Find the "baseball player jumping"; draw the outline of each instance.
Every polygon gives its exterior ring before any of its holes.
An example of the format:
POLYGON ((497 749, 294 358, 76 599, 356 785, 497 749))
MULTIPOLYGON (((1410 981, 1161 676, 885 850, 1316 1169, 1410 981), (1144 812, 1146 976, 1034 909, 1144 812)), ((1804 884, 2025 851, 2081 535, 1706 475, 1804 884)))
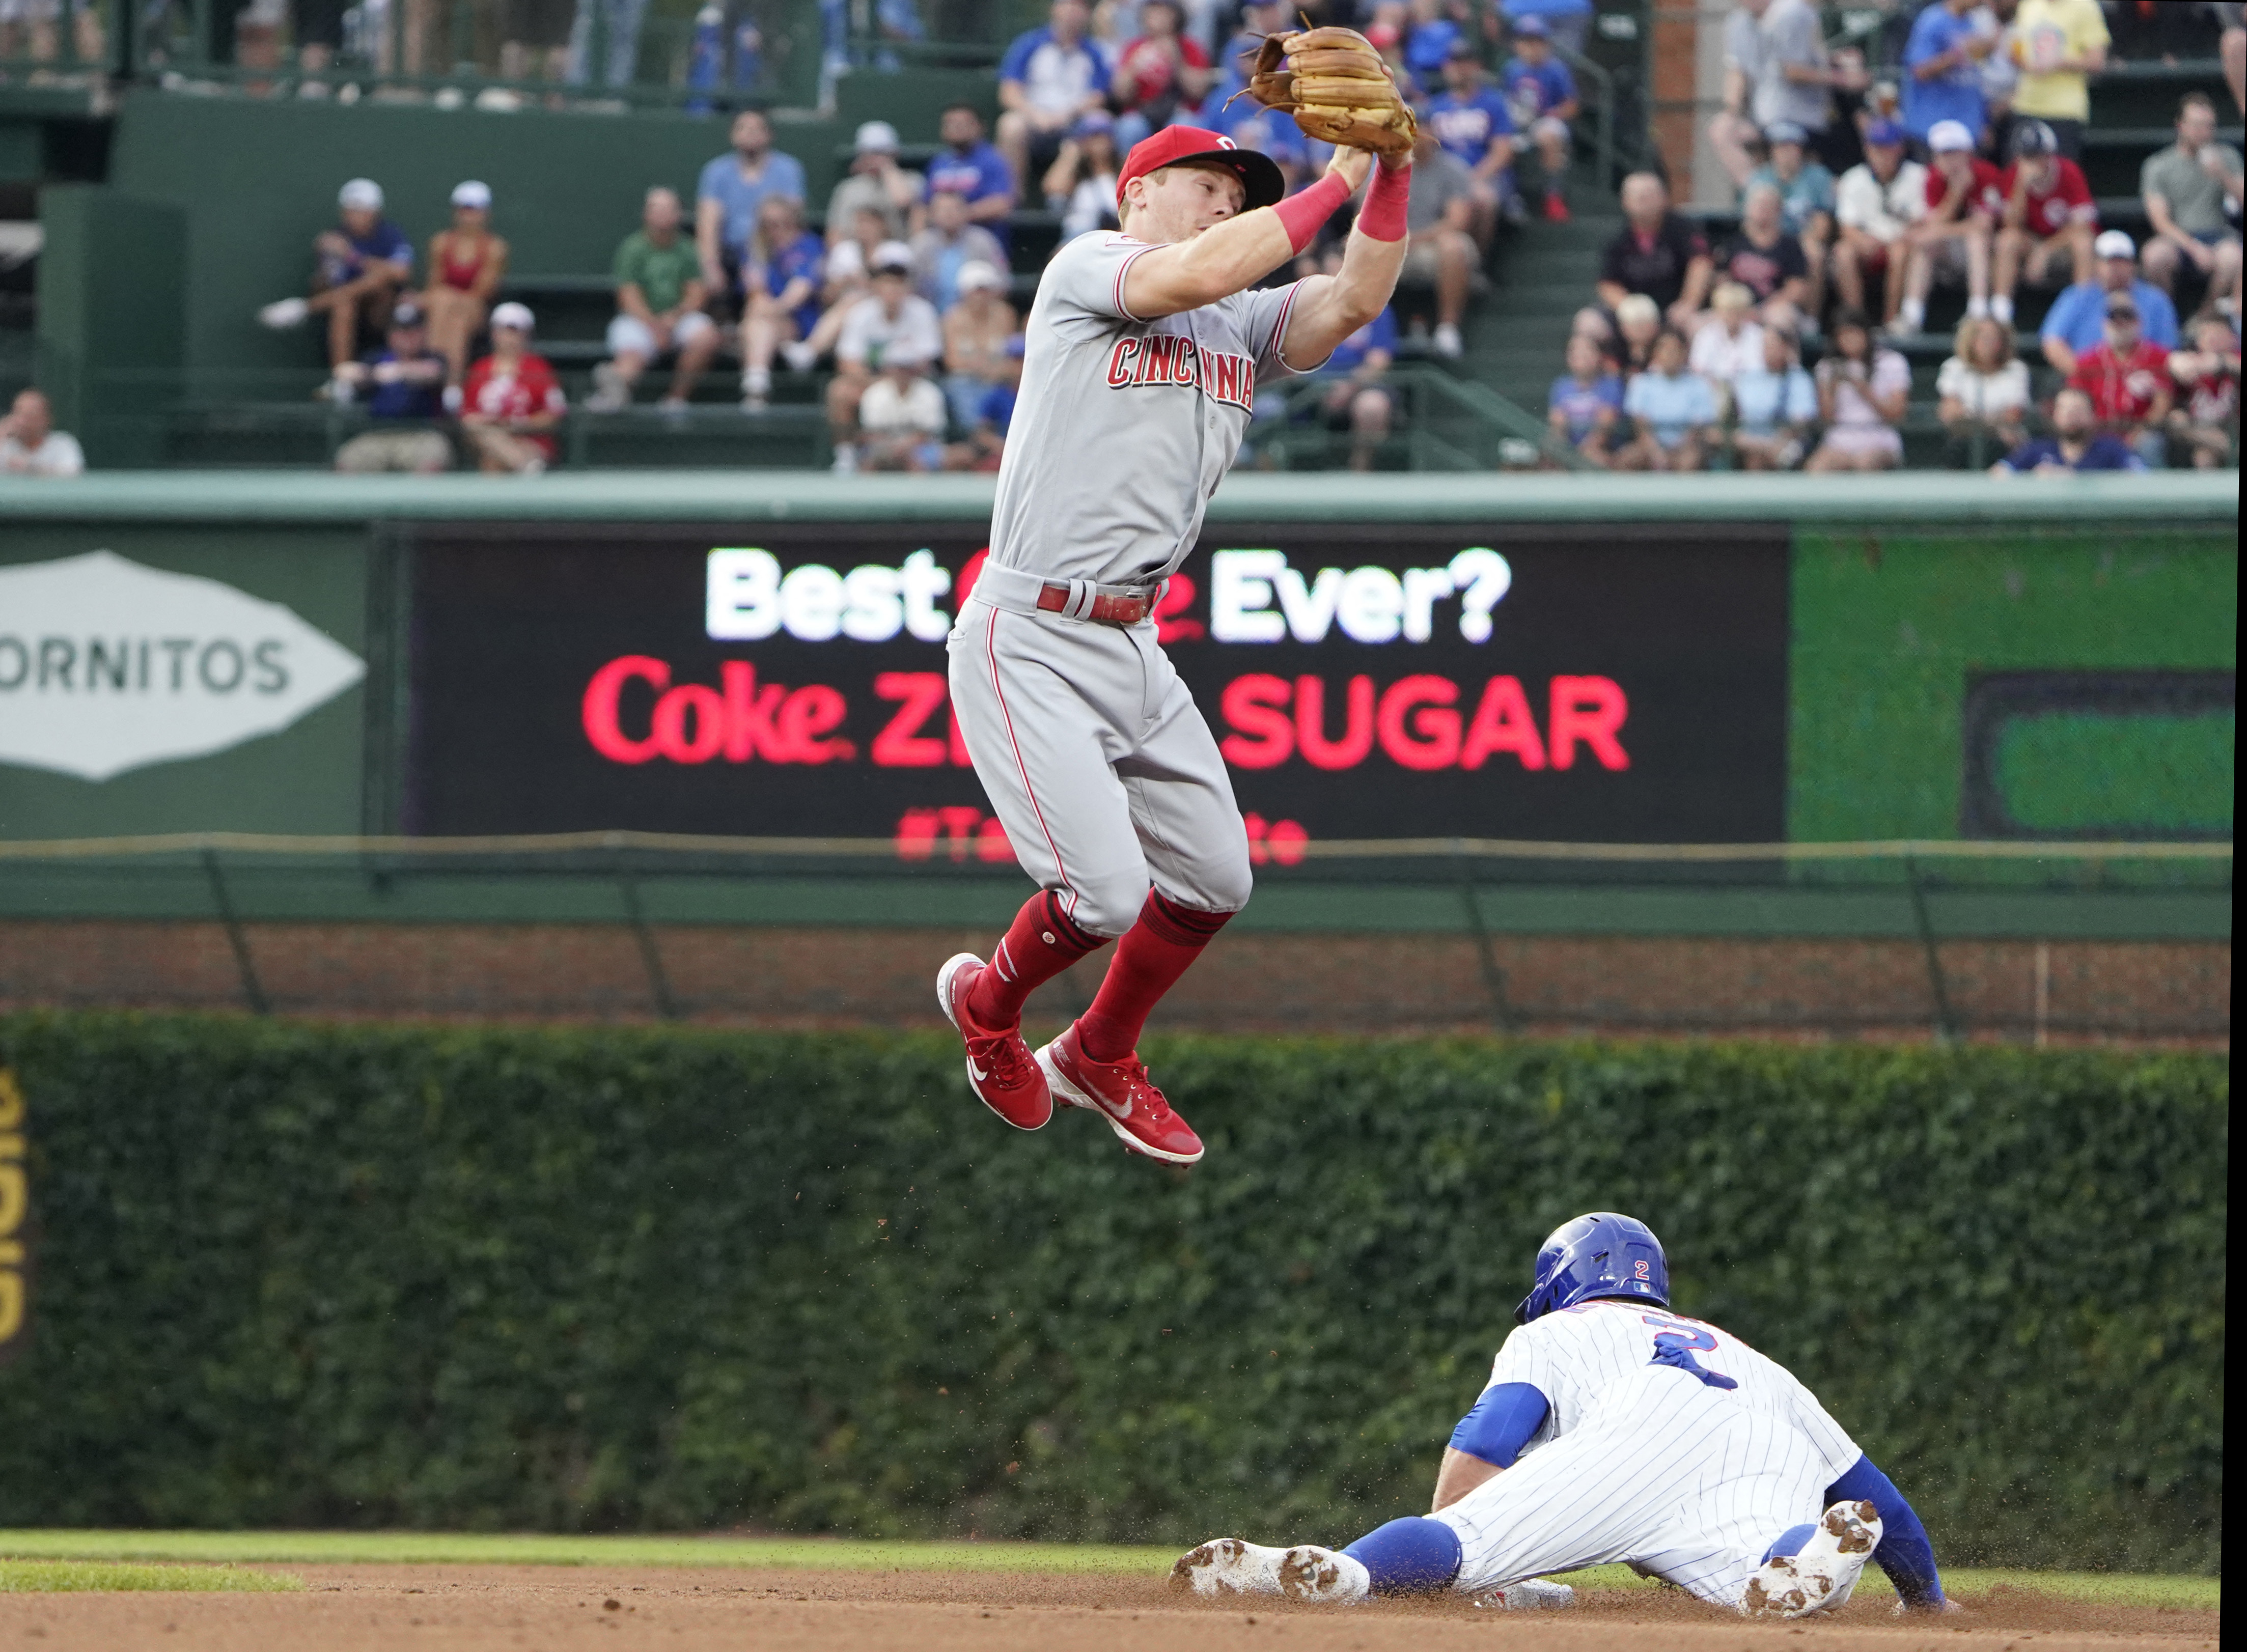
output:
MULTIPOLYGON (((1383 95, 1397 108, 1355 109, 1384 156, 1345 147, 1321 181, 1287 200, 1277 165, 1209 130, 1172 126, 1133 147, 1118 177, 1119 233, 1089 233, 1066 243, 1046 269, 1028 323, 1021 396, 999 477, 989 556, 949 638, 950 694, 973 767, 1022 864, 1040 886, 990 956, 954 955, 937 978, 939 1003, 965 1041, 969 1085, 1007 1123, 1034 1130, 1062 1102, 1100 1111, 1130 1150, 1176 1164, 1199 1161, 1203 1143, 1168 1104, 1134 1052, 1146 1016, 1251 892, 1247 837, 1216 741, 1158 642, 1152 613, 1162 586, 1195 543, 1206 503, 1238 453, 1260 379, 1310 370, 1388 304, 1405 254, 1409 176, 1409 114, 1369 45, 1361 106, 1383 95), (1023 1003, 1035 987, 1118 936, 1117 950, 1089 1012, 1034 1056, 1019 1032, 1023 1003), (1265 290, 1254 285, 1302 250, 1373 173, 1339 272, 1265 290)), ((1331 48, 1356 67, 1356 48, 1331 48)))
POLYGON ((1512 1608, 1569 1604, 1571 1591, 1535 1579, 1616 1560, 1749 1616, 1801 1617, 1846 1603, 1868 1559, 1878 1560, 1907 1610, 1950 1611, 1927 1534, 1909 1505, 1794 1376, 1724 1330, 1670 1313, 1665 1257, 1652 1232, 1631 1218, 1602 1212, 1577 1218, 1549 1236, 1484 1394, 1453 1433, 1437 1480, 1431 1517, 1395 1519, 1337 1552, 1310 1545, 1275 1549, 1225 1538, 1201 1546, 1175 1563, 1173 1585, 1201 1594, 1278 1594, 1331 1602, 1451 1588, 1512 1608))

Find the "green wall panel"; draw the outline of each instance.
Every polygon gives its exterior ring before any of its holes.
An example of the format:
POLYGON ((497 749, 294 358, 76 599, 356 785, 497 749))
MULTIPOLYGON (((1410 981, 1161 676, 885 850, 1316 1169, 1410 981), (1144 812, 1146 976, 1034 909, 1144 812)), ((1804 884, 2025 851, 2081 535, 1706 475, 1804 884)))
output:
MULTIPOLYGON (((23 839, 227 829, 299 834, 347 834, 359 830, 365 713, 364 685, 349 688, 285 729, 206 757, 159 763, 97 782, 12 765, 0 765, 0 838, 23 839)), ((318 528, 264 534, 225 529, 91 524, 84 526, 11 526, 0 543, 0 564, 48 561, 104 549, 149 567, 215 578, 255 597, 282 604, 364 659, 368 651, 365 531, 318 528)))
MULTIPOLYGON (((1790 837, 1805 842, 1958 837, 1962 794, 1964 700, 1970 672, 1995 671, 2228 670, 2236 668, 2237 577, 2237 529, 2081 530, 2025 526, 1959 536, 1804 530, 1797 535, 1793 610, 1790 837)), ((2135 718, 2133 731, 2044 728, 2026 736, 2033 750, 2001 752, 2001 760, 2045 760, 2040 772, 2018 775, 2034 809, 2055 830, 2089 819, 2115 789, 2159 784, 2141 803, 2176 815, 2175 826, 2206 819, 2218 799, 2228 829, 2231 726, 2189 729, 2135 718)))

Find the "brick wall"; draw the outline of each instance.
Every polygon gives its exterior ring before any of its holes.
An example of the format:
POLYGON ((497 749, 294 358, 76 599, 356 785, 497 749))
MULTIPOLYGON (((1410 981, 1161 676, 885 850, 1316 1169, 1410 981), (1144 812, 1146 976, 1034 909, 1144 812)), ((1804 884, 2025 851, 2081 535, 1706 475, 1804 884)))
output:
MULTIPOLYGON (((1486 954, 1465 936, 1224 934, 1155 1020, 1158 1028, 1233 1032, 1734 1033, 1778 1036, 1929 1037, 1937 1020, 1926 953, 1915 941, 1494 936, 1486 954)), ((987 946, 989 935, 925 929, 656 926, 645 932, 608 925, 359 925, 299 923, 245 925, 240 936, 259 991, 276 1013, 421 1018, 639 1021, 673 1012, 698 1023, 748 1026, 940 1026, 931 982, 950 952, 987 946)), ((1970 1036, 2228 1047, 2230 977, 2229 943, 1947 941, 1937 953, 1952 1026, 1970 1036)), ((0 1006, 246 1008, 250 991, 225 928, 213 922, 0 921, 0 1006)), ((1096 954, 1034 999, 1031 1022, 1055 1026, 1089 1002, 1106 963, 1096 954)))

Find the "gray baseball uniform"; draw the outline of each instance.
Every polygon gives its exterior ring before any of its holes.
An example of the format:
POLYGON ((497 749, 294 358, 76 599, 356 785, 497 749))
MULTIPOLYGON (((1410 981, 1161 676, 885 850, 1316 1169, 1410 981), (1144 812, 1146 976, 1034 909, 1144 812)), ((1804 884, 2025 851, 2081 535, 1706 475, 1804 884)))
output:
POLYGON ((1078 618, 1099 589, 1152 596, 1195 543, 1207 500, 1231 466, 1249 423, 1258 378, 1315 366, 1282 361, 1280 350, 1297 287, 1249 291, 1151 322, 1132 317, 1122 301, 1126 270, 1154 244, 1098 231, 1070 241, 1047 267, 1027 325, 1023 378, 999 480, 990 556, 949 640, 951 697, 975 769, 1022 865, 1042 886, 1062 891, 1069 916, 1090 932, 1114 937, 1131 926, 1151 884, 1179 904, 1216 912, 1240 909, 1251 890, 1246 833, 1217 743, 1145 621, 1128 627, 1078 618), (1048 583, 1069 589, 1063 611, 1041 611, 1037 597, 1048 583))

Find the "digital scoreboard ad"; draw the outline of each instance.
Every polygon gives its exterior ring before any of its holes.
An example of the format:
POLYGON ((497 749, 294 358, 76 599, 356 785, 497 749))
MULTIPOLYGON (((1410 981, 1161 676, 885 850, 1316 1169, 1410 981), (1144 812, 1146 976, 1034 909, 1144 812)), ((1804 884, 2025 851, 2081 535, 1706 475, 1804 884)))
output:
MULTIPOLYGON (((1296 860, 1306 840, 1463 836, 1601 842, 1772 842, 1785 836, 1789 559, 1783 529, 1471 529, 1337 523, 1211 529, 1162 594, 1159 637, 1221 745, 1259 860, 1296 860)), ((448 836, 623 829, 753 836, 895 838, 901 855, 1011 859, 948 710, 946 638, 986 555, 981 534, 883 524, 794 528, 441 529, 418 533, 412 545, 403 830, 448 836)))

